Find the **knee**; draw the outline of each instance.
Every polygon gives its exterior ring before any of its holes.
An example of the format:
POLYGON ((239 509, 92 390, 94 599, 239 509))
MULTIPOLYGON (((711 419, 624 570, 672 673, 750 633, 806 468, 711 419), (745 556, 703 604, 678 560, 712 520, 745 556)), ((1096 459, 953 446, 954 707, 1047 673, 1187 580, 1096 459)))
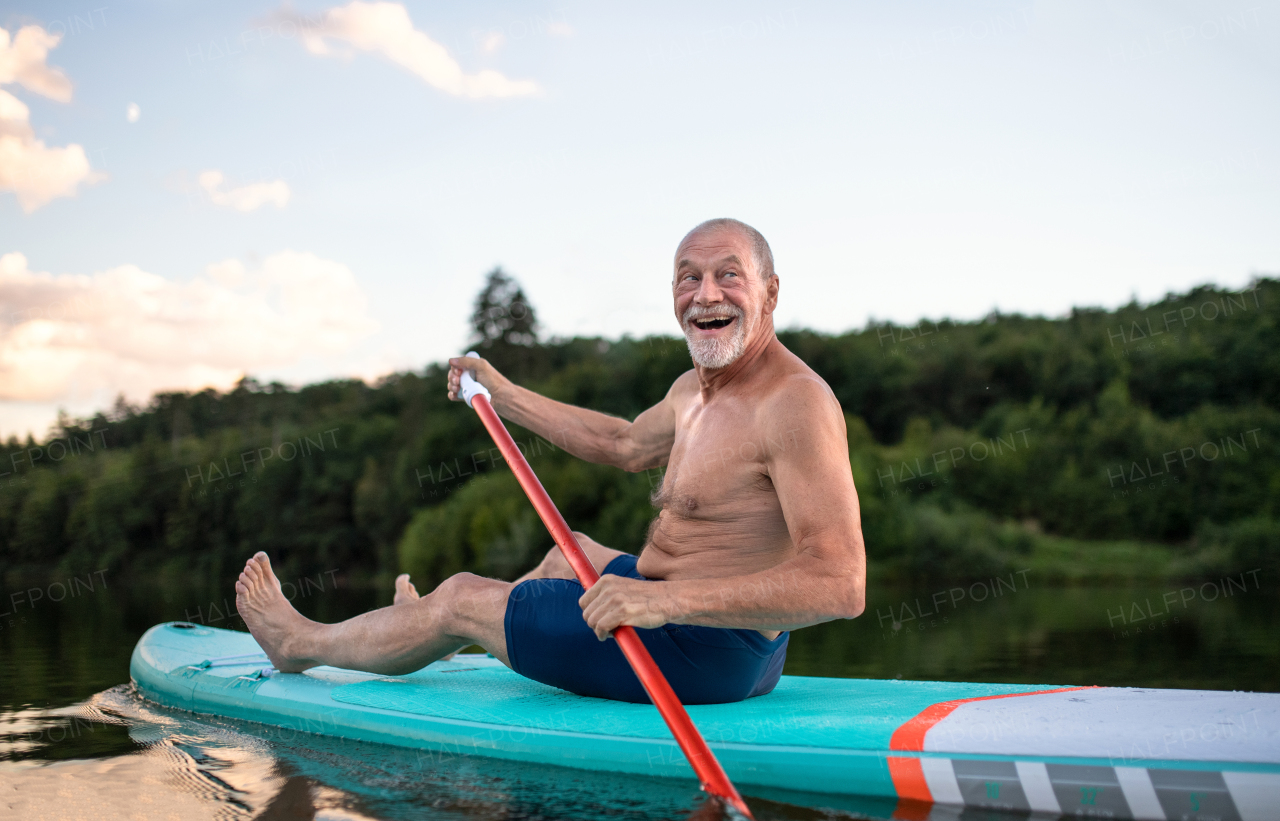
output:
POLYGON ((453 633, 463 630, 472 622, 497 608, 505 608, 506 584, 463 571, 444 580, 429 594, 419 601, 431 610, 432 618, 437 619, 446 632, 453 633))
POLYGON ((454 575, 441 582, 430 595, 436 599, 435 605, 448 604, 456 605, 460 603, 469 601, 483 595, 489 588, 492 580, 467 572, 463 572, 454 575))
POLYGON ((445 579, 433 590, 431 595, 440 594, 445 598, 449 598, 468 589, 473 586, 475 582, 481 578, 475 574, 468 572, 460 572, 445 579))

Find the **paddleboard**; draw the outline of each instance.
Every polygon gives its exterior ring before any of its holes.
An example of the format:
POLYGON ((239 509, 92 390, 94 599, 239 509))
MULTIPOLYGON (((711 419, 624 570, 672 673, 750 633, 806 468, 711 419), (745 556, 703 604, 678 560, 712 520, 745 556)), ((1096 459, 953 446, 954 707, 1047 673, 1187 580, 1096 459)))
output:
MULTIPOLYGON (((899 799, 898 818, 952 818, 957 807, 1049 812, 1115 818, 1280 821, 1280 694, 1133 688, 852 679, 784 676, 772 693, 735 704, 690 706, 687 710, 737 788, 749 798, 753 787, 899 799)), ((382 676, 321 666, 297 675, 275 672, 250 634, 182 622, 155 625, 139 640, 131 659, 131 676, 140 696, 166 706, 318 734, 451 753, 613 772, 688 779, 692 771, 654 707, 581 697, 523 678, 487 655, 460 655, 405 676, 382 676)))

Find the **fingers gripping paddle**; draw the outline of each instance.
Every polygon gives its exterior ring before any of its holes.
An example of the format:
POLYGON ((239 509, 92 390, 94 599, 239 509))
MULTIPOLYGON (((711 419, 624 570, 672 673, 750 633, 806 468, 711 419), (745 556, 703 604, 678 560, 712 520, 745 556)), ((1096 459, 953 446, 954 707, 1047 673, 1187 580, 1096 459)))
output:
MULTIPOLYGON (((650 698, 659 711, 698 777, 704 790, 722 800, 749 818, 753 817, 633 628, 625 625, 614 630, 613 635, 650 698)), ((469 371, 463 371, 460 380, 461 396, 478 414, 542 520, 585 589, 591 588, 600 577, 495 411, 492 407, 488 390, 475 380, 469 371)), ((476 352, 468 352, 467 357, 479 357, 476 352)))

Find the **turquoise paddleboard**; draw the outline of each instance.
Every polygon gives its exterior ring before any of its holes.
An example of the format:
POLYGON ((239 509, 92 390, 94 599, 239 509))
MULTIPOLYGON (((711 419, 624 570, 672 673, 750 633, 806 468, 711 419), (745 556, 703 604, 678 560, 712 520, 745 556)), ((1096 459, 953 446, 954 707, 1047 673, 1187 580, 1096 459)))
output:
MULTIPOLYGON (((907 815, 924 819, 948 807, 965 806, 1127 818, 1280 821, 1280 694, 1150 689, 874 680, 784 676, 773 693, 736 704, 690 706, 687 711, 740 791, 749 798, 754 787, 899 799, 907 815)), ((689 779, 689 766, 654 707, 582 697, 525 679, 486 655, 461 655, 405 676, 381 676, 320 666, 301 674, 275 673, 250 634, 177 622, 155 625, 138 641, 131 662, 131 676, 141 696, 166 706, 326 735, 429 750, 615 772, 689 779)))

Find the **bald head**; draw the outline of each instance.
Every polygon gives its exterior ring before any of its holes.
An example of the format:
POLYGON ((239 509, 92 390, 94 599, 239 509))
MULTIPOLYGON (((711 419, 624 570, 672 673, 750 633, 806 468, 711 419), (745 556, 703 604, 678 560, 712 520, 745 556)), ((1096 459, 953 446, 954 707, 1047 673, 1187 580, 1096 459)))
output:
POLYGON ((775 276, 773 257, 768 243, 761 233, 752 227, 738 220, 730 218, 717 218, 703 221, 686 234, 679 244, 677 251, 692 239, 700 235, 725 230, 736 232, 747 240, 751 248, 754 265, 762 280, 768 280, 775 276))

